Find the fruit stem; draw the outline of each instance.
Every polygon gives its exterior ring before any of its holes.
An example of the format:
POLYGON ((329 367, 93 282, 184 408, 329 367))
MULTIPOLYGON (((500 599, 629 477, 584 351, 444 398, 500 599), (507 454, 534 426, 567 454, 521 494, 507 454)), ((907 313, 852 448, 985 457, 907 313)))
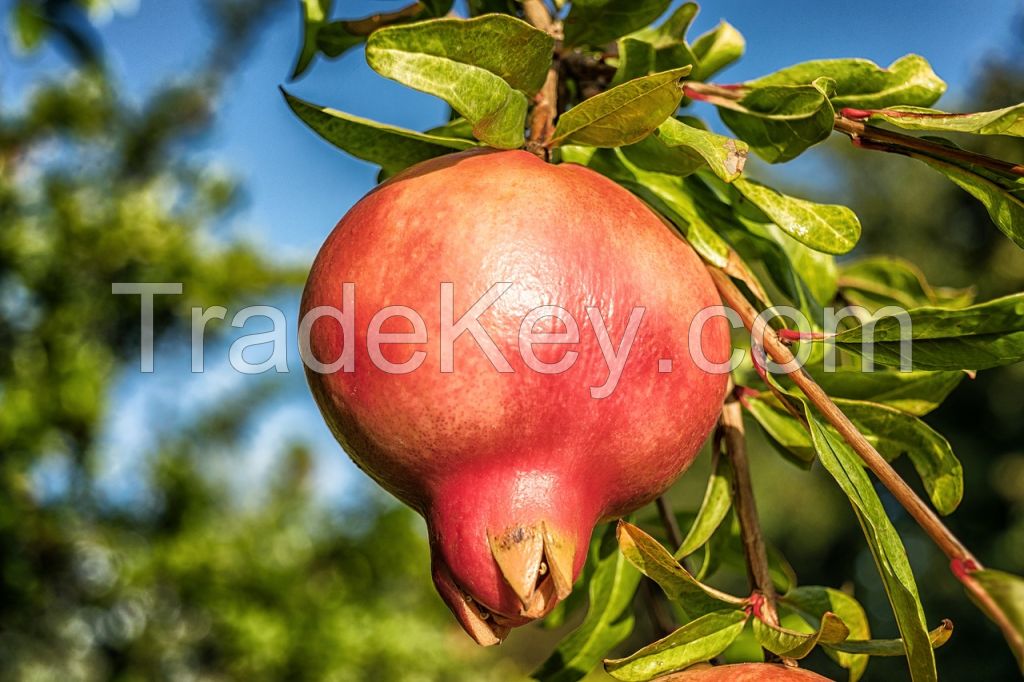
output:
MULTIPOLYGON (((780 623, 777 610, 777 596, 769 570, 766 547, 759 520, 753 488, 747 451, 741 402, 731 392, 723 407, 719 422, 725 456, 729 459, 734 472, 733 483, 734 506, 739 522, 741 539, 747 564, 748 578, 754 593, 752 603, 756 605, 756 616, 767 623, 777 627, 780 623)), ((788 665, 793 665, 792 661, 783 660, 788 665)))
MULTIPOLYGON (((534 97, 534 104, 529 121, 530 133, 526 146, 527 150, 546 160, 548 159, 548 144, 554 131, 554 121, 558 112, 558 57, 556 52, 554 60, 547 73, 544 84, 534 97)), ((525 20, 535 27, 557 38, 558 24, 542 0, 523 0, 523 11, 525 20)))

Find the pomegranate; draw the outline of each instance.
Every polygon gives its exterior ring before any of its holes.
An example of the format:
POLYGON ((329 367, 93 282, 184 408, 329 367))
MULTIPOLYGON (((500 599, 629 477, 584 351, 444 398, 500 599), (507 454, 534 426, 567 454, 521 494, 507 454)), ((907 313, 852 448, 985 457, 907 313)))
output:
POLYGON ((583 166, 549 164, 523 151, 472 151, 425 161, 389 179, 357 203, 337 225, 315 259, 302 299, 300 339, 311 389, 329 427, 357 465, 386 489, 420 513, 428 524, 434 584, 465 630, 480 644, 497 644, 512 628, 544 615, 569 592, 585 561, 590 535, 597 521, 631 512, 663 492, 691 462, 719 416, 728 375, 700 368, 693 357, 724 364, 730 356, 729 327, 723 317, 710 317, 691 334, 690 323, 702 309, 720 305, 714 286, 694 251, 662 219, 626 190, 583 166))
POLYGON ((708 666, 690 669, 661 678, 666 682, 831 682, 827 678, 805 669, 793 668, 778 664, 749 663, 715 666, 708 666))

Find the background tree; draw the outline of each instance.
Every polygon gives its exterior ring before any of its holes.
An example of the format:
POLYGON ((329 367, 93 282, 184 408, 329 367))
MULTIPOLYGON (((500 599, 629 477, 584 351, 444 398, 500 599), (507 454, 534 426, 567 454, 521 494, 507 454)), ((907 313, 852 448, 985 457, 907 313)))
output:
POLYGON ((238 207, 242 194, 233 177, 192 153, 216 116, 217 96, 266 20, 277 15, 281 2, 234 0, 208 4, 217 39, 201 70, 159 89, 142 103, 129 103, 104 65, 104 50, 75 3, 19 2, 12 11, 14 36, 27 48, 51 39, 73 47, 67 75, 34 86, 22 107, 0 110, 0 365, 0 678, 14 680, 187 679, 502 679, 514 669, 498 665, 483 676, 471 665, 479 655, 458 638, 419 567, 426 554, 425 540, 409 512, 370 495, 357 510, 343 515, 317 504, 309 492, 309 452, 301 442, 282 450, 266 488, 239 495, 232 471, 242 465, 243 436, 282 386, 271 378, 202 415, 189 414, 145 456, 145 488, 126 503, 103 486, 103 462, 111 445, 100 436, 105 417, 128 407, 110 394, 119 378, 139 369, 139 298, 111 295, 111 282, 182 282, 185 296, 155 296, 156 345, 168 353, 189 338, 190 306, 262 304, 267 295, 294 296, 305 269, 273 261, 256 246, 218 232, 218 226, 238 207))

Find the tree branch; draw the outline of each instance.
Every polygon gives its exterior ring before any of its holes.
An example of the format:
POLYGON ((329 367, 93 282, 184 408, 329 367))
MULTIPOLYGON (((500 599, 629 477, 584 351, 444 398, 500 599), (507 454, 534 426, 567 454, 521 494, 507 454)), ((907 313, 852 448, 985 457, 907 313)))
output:
MULTIPOLYGON (((872 471, 951 561, 970 561, 980 567, 974 557, 952 532, 944 525, 937 515, 908 485, 814 380, 801 367, 788 374, 807 398, 850 445, 872 471)), ((707 267, 724 302, 737 312, 748 330, 753 330, 758 313, 726 274, 717 268, 707 267)), ((796 364, 792 353, 771 328, 765 327, 763 345, 768 356, 780 365, 796 364)))
MULTIPOLYGON (((889 491, 950 560, 951 571, 980 608, 1000 629, 1009 644, 1017 651, 1024 651, 1024 642, 1007 614, 970 574, 984 568, 954 534, 946 527, 935 513, 910 487, 878 452, 809 374, 799 367, 788 375, 803 392, 807 398, 855 451, 889 491)), ((753 332, 758 313, 726 273, 709 265, 708 270, 724 302, 738 313, 748 331, 753 332)), ((796 366, 795 359, 787 346, 770 327, 765 326, 763 344, 768 356, 780 365, 796 366)))
MULTIPOLYGON (((1004 161, 966 150, 956 149, 940 143, 872 126, 857 118, 863 111, 843 109, 835 116, 833 130, 848 135, 857 147, 918 157, 922 155, 938 159, 978 166, 1000 174, 1015 177, 1024 177, 1024 165, 1004 161)), ((693 82, 686 82, 684 86, 684 93, 691 99, 707 102, 719 107, 737 110, 744 110, 738 103, 745 95, 745 88, 738 86, 724 86, 693 82)))
MULTIPOLYGON (((558 85, 558 56, 556 52, 552 66, 548 70, 545 82, 534 98, 534 105, 530 117, 530 134, 525 149, 543 158, 548 158, 547 145, 554 131, 554 121, 557 115, 558 85)), ((557 23, 542 0, 523 0, 524 17, 531 25, 553 36, 557 35, 557 23)))

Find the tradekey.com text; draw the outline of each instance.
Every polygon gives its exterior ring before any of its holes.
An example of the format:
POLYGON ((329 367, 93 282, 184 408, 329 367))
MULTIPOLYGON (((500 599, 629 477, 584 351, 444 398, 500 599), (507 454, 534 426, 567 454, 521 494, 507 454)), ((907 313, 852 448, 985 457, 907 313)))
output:
MULTIPOLYGON (((456 352, 481 354, 498 373, 515 373, 507 353, 518 353, 523 370, 555 375, 569 371, 589 349, 598 354, 606 372, 603 383, 589 387, 592 398, 611 396, 624 371, 672 373, 673 356, 661 357, 649 367, 634 366, 628 360, 642 328, 647 308, 634 305, 618 335, 611 333, 603 310, 586 305, 579 321, 565 306, 543 305, 527 310, 522 316, 515 342, 503 337, 497 344, 483 320, 490 309, 500 306, 513 288, 512 282, 496 282, 463 311, 455 308, 455 285, 447 281, 439 285, 437 307, 427 316, 405 305, 390 305, 375 311, 366 319, 356 319, 357 285, 343 282, 339 292, 340 307, 321 306, 308 310, 298 321, 298 351, 304 367, 321 374, 357 371, 356 339, 365 338, 365 357, 378 371, 399 376, 423 369, 429 354, 436 352, 438 360, 427 365, 434 371, 456 372, 456 352), (311 344, 314 325, 333 325, 341 347, 332 358, 316 357, 311 344), (392 348, 386 358, 384 349, 401 345, 400 361, 392 348), (438 321, 433 336, 429 335, 427 320, 438 321), (596 344, 587 342, 584 334, 592 334, 596 344), (399 325, 408 331, 393 331, 399 325)), ((826 307, 819 324, 814 324, 801 310, 788 306, 775 306, 762 312, 751 327, 749 342, 754 365, 772 374, 789 374, 806 364, 813 351, 813 343, 798 344, 793 362, 779 365, 763 355, 764 335, 775 332, 785 341, 817 341, 825 344, 824 372, 836 371, 834 337, 847 326, 858 325, 862 371, 873 372, 874 325, 882 319, 894 318, 900 332, 894 340, 889 324, 884 342, 899 341, 900 372, 912 371, 912 320, 905 309, 890 305, 873 313, 862 306, 826 307)), ((282 309, 267 304, 243 307, 231 317, 231 327, 242 328, 253 318, 266 318, 271 329, 235 338, 229 349, 229 365, 241 374, 288 373, 288 322, 282 309), (246 357, 248 348, 269 348, 251 352, 264 358, 256 363, 246 357)), ((734 331, 744 328, 739 314, 727 307, 719 305, 704 308, 690 321, 688 337, 678 345, 696 368, 711 374, 729 373, 745 362, 747 350, 735 347, 728 359, 720 362, 705 356, 701 341, 706 325, 722 317, 734 331)), ((112 283, 112 294, 136 296, 140 311, 140 372, 154 372, 154 297, 184 294, 182 283, 112 283)), ((226 307, 191 307, 191 371, 203 373, 207 325, 213 320, 226 320, 226 307)), ((622 327, 621 313, 616 311, 616 327, 622 327)))

